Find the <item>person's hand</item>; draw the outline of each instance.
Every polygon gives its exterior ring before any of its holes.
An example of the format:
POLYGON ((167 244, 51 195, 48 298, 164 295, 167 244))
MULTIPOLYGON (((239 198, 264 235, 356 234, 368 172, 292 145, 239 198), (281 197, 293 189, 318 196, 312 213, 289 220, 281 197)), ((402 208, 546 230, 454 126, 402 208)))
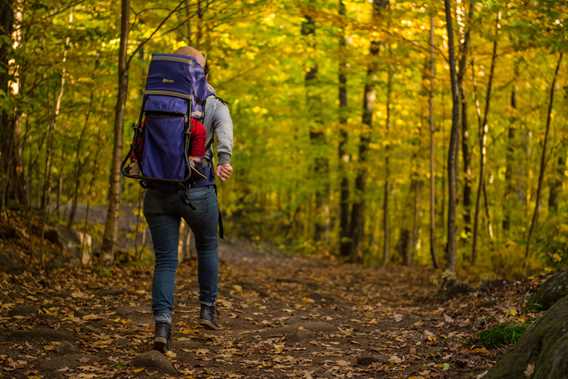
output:
POLYGON ((230 163, 224 163, 226 164, 218 165, 216 170, 216 174, 223 182, 230 178, 231 174, 232 176, 233 169, 230 163))

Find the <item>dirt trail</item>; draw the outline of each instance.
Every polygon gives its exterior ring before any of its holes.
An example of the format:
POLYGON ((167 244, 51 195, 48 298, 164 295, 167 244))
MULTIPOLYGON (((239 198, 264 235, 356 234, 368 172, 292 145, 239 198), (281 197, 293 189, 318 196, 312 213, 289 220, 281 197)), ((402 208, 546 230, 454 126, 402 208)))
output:
MULTIPOLYGON (((174 346, 175 357, 168 358, 181 376, 203 378, 352 378, 474 378, 492 365, 496 352, 475 346, 474 338, 478 330, 497 321, 511 309, 502 290, 500 295, 479 292, 444 302, 435 299, 436 289, 429 280, 431 273, 423 268, 394 267, 375 269, 256 251, 244 244, 226 244, 222 246, 221 284, 219 305, 223 330, 214 332, 203 330, 197 324, 198 309, 195 261, 185 261, 178 269, 174 346)), ((150 311, 151 269, 114 269, 111 275, 96 275, 88 271, 60 270, 45 278, 27 273, 16 275, 0 274, 0 377, 6 377, 132 377, 165 377, 157 370, 132 367, 132 359, 149 348, 153 328, 150 311)))

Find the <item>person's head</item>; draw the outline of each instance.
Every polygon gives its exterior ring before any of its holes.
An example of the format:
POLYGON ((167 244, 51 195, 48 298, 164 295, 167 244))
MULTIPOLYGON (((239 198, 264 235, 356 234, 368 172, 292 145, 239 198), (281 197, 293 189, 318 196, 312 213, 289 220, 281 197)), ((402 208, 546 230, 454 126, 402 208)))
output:
POLYGON ((175 54, 180 55, 190 56, 194 58, 197 62, 199 64, 203 67, 206 77, 208 73, 208 67, 206 59, 204 55, 198 50, 190 46, 184 46, 180 48, 178 48, 175 52, 175 54))

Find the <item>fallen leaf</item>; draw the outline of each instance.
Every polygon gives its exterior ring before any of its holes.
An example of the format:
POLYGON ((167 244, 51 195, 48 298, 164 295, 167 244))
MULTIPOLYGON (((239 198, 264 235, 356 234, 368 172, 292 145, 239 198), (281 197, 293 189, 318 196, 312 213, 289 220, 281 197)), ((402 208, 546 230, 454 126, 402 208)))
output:
POLYGON ((175 359, 177 355, 176 353, 170 350, 165 353, 165 356, 169 357, 167 358, 175 359))
POLYGON ((403 361, 399 356, 395 354, 396 355, 391 355, 389 358, 389 362, 397 364, 401 363, 403 361))
POLYGON ((528 378, 532 377, 533 374, 535 369, 535 365, 533 363, 529 363, 527 366, 527 367, 524 372, 525 376, 528 378))

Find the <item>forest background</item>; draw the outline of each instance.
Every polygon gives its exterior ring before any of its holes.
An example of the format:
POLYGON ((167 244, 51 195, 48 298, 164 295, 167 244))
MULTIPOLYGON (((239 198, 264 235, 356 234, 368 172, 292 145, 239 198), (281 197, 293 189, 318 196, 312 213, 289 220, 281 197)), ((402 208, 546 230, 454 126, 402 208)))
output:
POLYGON ((136 182, 119 178, 118 165, 126 153, 138 115, 146 71, 152 52, 171 52, 187 43, 205 52, 211 69, 210 82, 230 107, 235 129, 234 178, 218 187, 227 235, 272 244, 290 252, 327 255, 371 265, 393 263, 428 265, 484 278, 515 277, 563 266, 568 259, 567 199, 565 178, 568 143, 568 85, 563 53, 568 47, 568 3, 554 0, 336 1, 240 1, 196 0, 168 1, 1 0, 0 5, 0 143, 1 169, 0 208, 38 214, 45 220, 91 233, 105 263, 116 259, 119 209, 139 215, 142 190, 136 182), (98 208, 106 209, 104 226, 79 217, 98 208))

